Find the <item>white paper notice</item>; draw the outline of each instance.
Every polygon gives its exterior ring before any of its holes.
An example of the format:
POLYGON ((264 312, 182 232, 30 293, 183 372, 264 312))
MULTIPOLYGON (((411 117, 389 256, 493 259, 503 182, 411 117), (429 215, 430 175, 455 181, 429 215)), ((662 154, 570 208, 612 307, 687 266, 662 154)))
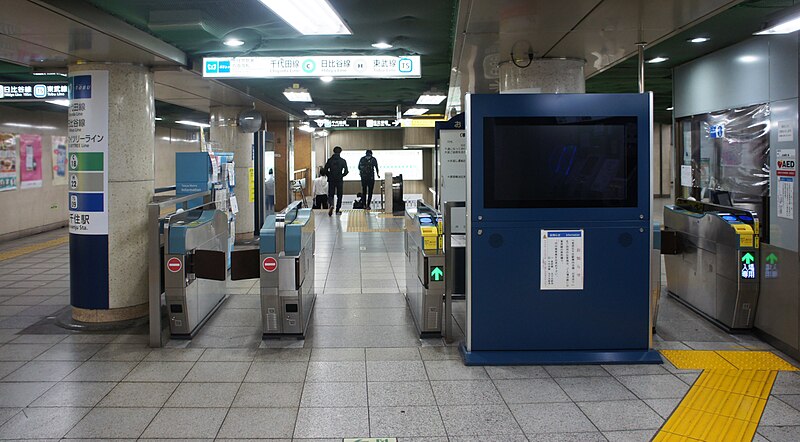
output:
POLYGON ((692 187, 692 169, 690 165, 682 165, 680 170, 681 182, 682 187, 692 187))
POLYGON ((794 140, 793 131, 792 121, 788 120, 778 121, 778 142, 791 142, 794 140))
POLYGON ((233 214, 237 214, 239 210, 237 200, 235 195, 233 196, 231 196, 230 201, 231 210, 233 214))
POLYGON ((540 290, 584 290, 584 230, 541 230, 541 265, 540 290))
POLYGON ((794 219, 794 198, 793 194, 794 184, 794 177, 778 177, 777 202, 777 216, 783 218, 790 219, 794 219))

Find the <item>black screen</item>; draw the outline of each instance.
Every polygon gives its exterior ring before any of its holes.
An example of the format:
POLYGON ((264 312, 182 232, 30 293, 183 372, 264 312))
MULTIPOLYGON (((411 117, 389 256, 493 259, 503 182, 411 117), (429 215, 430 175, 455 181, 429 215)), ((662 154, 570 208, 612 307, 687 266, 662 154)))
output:
POLYGON ((637 203, 637 135, 636 116, 595 118, 577 117, 506 117, 484 118, 484 205, 488 208, 530 208, 635 207, 637 203))

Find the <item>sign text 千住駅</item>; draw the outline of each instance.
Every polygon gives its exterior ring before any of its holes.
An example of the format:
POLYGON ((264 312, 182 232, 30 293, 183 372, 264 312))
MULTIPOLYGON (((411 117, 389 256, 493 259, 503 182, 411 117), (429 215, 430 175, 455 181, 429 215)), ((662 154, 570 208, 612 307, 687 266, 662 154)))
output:
POLYGON ((415 55, 401 56, 344 56, 254 57, 211 57, 203 59, 203 76, 219 78, 271 78, 286 77, 293 78, 325 76, 355 78, 359 77, 370 78, 419 78, 421 74, 421 64, 420 57, 415 55))

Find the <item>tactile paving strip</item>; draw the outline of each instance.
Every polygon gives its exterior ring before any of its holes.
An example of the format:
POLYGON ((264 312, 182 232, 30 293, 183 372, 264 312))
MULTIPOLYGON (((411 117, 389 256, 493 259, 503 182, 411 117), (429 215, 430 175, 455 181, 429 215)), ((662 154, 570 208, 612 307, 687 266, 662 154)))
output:
POLYGON ((704 369, 702 373, 676 409, 653 440, 661 442, 684 441, 752 441, 779 370, 797 371, 795 367, 770 352, 665 350, 661 353, 679 369, 704 369))
POLYGON ((380 219, 377 217, 369 216, 369 212, 359 209, 354 210, 343 210, 347 225, 346 232, 404 232, 402 226, 396 227, 397 222, 390 219, 380 219))
POLYGON ((56 247, 68 243, 69 239, 68 236, 58 238, 47 241, 13 249, 6 251, 0 253, 0 261, 7 260, 46 249, 56 247))

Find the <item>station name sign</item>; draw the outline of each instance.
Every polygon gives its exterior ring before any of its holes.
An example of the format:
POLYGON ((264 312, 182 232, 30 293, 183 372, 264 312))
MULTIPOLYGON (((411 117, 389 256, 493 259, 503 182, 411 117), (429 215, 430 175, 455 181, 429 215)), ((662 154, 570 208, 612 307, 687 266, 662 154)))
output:
POLYGON ((30 82, 0 83, 0 101, 10 102, 23 101, 34 101, 45 100, 68 99, 68 82, 64 82, 44 82, 40 83, 30 82))
POLYGON ((213 78, 294 78, 321 77, 325 76, 345 78, 421 78, 421 64, 420 57, 415 55, 401 56, 372 56, 344 55, 342 56, 237 57, 208 57, 203 59, 203 76, 213 78))

